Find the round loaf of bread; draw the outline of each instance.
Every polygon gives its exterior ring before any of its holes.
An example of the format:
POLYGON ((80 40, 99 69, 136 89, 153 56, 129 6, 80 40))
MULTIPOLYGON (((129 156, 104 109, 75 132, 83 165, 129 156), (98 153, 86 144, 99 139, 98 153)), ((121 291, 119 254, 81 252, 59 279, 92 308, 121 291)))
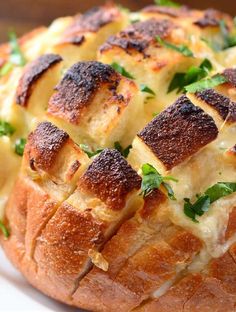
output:
POLYGON ((0 47, 0 242, 8 257, 32 285, 47 295, 62 302, 91 311, 106 312, 130 311, 155 312, 231 312, 236 310, 236 34, 233 18, 213 9, 199 11, 167 1, 167 6, 151 5, 136 13, 110 3, 74 17, 60 18, 47 28, 40 28, 17 40, 12 34, 9 43, 0 47))

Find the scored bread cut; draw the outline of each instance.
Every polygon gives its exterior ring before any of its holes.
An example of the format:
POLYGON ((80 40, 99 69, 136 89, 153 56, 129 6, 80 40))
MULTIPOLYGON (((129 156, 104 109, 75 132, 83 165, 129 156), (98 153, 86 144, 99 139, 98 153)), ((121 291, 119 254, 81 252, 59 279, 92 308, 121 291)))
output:
POLYGON ((110 2, 82 14, 57 19, 51 26, 37 29, 17 41, 18 48, 27 62, 22 66, 12 63, 12 43, 0 45, 0 230, 0 242, 8 257, 31 284, 47 295, 62 302, 91 311, 106 312, 130 311, 155 312, 236 312, 236 51, 236 47, 227 41, 236 31, 233 20, 229 15, 213 9, 203 11, 182 7, 151 5, 134 13, 110 2), (196 81, 196 72, 198 81, 205 78, 211 81, 220 76, 221 83, 190 92, 180 85, 180 77, 171 88, 176 73, 188 84, 196 81), (154 186, 145 190, 145 165, 151 170, 154 186), (211 191, 211 201, 200 207, 195 204, 211 191), (28 140, 20 153, 16 146, 21 139, 28 140), (3 71, 10 62, 11 70, 3 71), (217 45, 219 52, 212 48, 213 44, 217 45))

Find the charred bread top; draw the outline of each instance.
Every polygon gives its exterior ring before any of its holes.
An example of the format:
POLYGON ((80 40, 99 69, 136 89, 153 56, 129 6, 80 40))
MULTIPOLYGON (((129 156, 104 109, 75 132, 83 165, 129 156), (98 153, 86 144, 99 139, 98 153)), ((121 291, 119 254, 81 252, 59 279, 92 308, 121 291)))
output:
POLYGON ((86 192, 95 194, 112 209, 116 210, 120 210, 124 205, 125 200, 127 195, 134 189, 138 190, 140 188, 141 178, 137 174, 121 155, 118 151, 114 150, 105 149, 93 162, 85 173, 79 181, 79 188, 86 191, 86 192))
POLYGON ((150 43, 156 43, 156 37, 159 36, 162 38, 167 38, 174 26, 172 22, 164 19, 162 20, 153 19, 155 18, 142 22, 138 22, 132 25, 128 28, 120 33, 119 35, 115 36, 111 36, 105 44, 101 48, 101 52, 109 49, 114 46, 120 47, 128 53, 133 50, 135 50, 140 53, 144 53, 147 47, 149 47, 150 43))
POLYGON ((82 15, 78 15, 74 20, 73 22, 68 28, 65 32, 65 35, 69 35, 67 34, 74 35, 79 34, 85 32, 95 32, 101 28, 102 27, 117 19, 120 15, 120 10, 115 6, 111 4, 108 4, 103 6, 95 7, 86 12, 82 15))
POLYGON ((212 108, 218 113, 222 120, 228 123, 235 123, 236 119, 236 103, 223 95, 212 89, 208 89, 201 92, 196 93, 196 98, 202 101, 203 101, 212 108))
POLYGON ((33 87, 36 82, 48 69, 62 61, 62 59, 59 55, 51 54, 46 54, 41 56, 34 61, 29 64, 25 69, 24 73, 19 82, 19 84, 16 93, 16 103, 22 106, 27 106, 27 101, 31 94, 33 89, 33 87))
POLYGON ((149 147, 159 160, 163 163, 167 170, 172 168, 186 159, 195 153, 200 149, 214 140, 215 140, 218 134, 218 130, 213 119, 200 108, 193 105, 187 97, 183 95, 171 106, 161 113, 148 124, 137 136, 149 147))
POLYGON ((60 83, 56 87, 57 91, 51 99, 49 105, 49 113, 62 117, 72 123, 77 124, 82 116, 87 107, 91 102, 96 93, 98 92, 102 85, 106 85, 108 89, 115 92, 120 79, 119 75, 108 65, 97 62, 80 62, 80 63, 73 65, 67 72, 60 83))
POLYGON ((203 17, 202 17, 193 23, 201 28, 210 27, 218 27, 220 22, 224 17, 225 19, 225 14, 217 10, 213 9, 207 9, 204 13, 203 17))
POLYGON ((236 68, 228 68, 223 71, 223 76, 226 78, 227 82, 231 87, 236 88, 236 68))

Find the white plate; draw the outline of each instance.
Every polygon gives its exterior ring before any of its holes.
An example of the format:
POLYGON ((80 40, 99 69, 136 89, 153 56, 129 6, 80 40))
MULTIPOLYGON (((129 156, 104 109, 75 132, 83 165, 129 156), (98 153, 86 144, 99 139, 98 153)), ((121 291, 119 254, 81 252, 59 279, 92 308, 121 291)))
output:
POLYGON ((3 252, 0 247, 0 311, 9 312, 53 312, 83 312, 79 309, 73 308, 67 306, 56 302, 45 296, 36 290, 26 282, 24 278, 13 267, 6 258, 3 252))

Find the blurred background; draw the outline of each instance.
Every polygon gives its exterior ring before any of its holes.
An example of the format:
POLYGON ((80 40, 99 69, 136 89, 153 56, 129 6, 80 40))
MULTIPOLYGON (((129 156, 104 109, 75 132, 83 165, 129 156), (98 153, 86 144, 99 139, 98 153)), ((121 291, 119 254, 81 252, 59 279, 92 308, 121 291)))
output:
MULTIPOLYGON (((7 31, 11 28, 15 29, 18 35, 20 35, 37 26, 42 25, 47 25, 54 19, 60 16, 73 15, 78 12, 83 12, 95 5, 102 4, 106 0, 30 0, 0 0, 0 42, 7 39, 7 31)), ((183 0, 178 2, 198 8, 203 8, 212 7, 220 9, 233 15, 236 15, 236 0, 183 0)), ((154 3, 152 0, 117 0, 116 2, 128 7, 133 10, 136 10, 146 5, 154 3)))

